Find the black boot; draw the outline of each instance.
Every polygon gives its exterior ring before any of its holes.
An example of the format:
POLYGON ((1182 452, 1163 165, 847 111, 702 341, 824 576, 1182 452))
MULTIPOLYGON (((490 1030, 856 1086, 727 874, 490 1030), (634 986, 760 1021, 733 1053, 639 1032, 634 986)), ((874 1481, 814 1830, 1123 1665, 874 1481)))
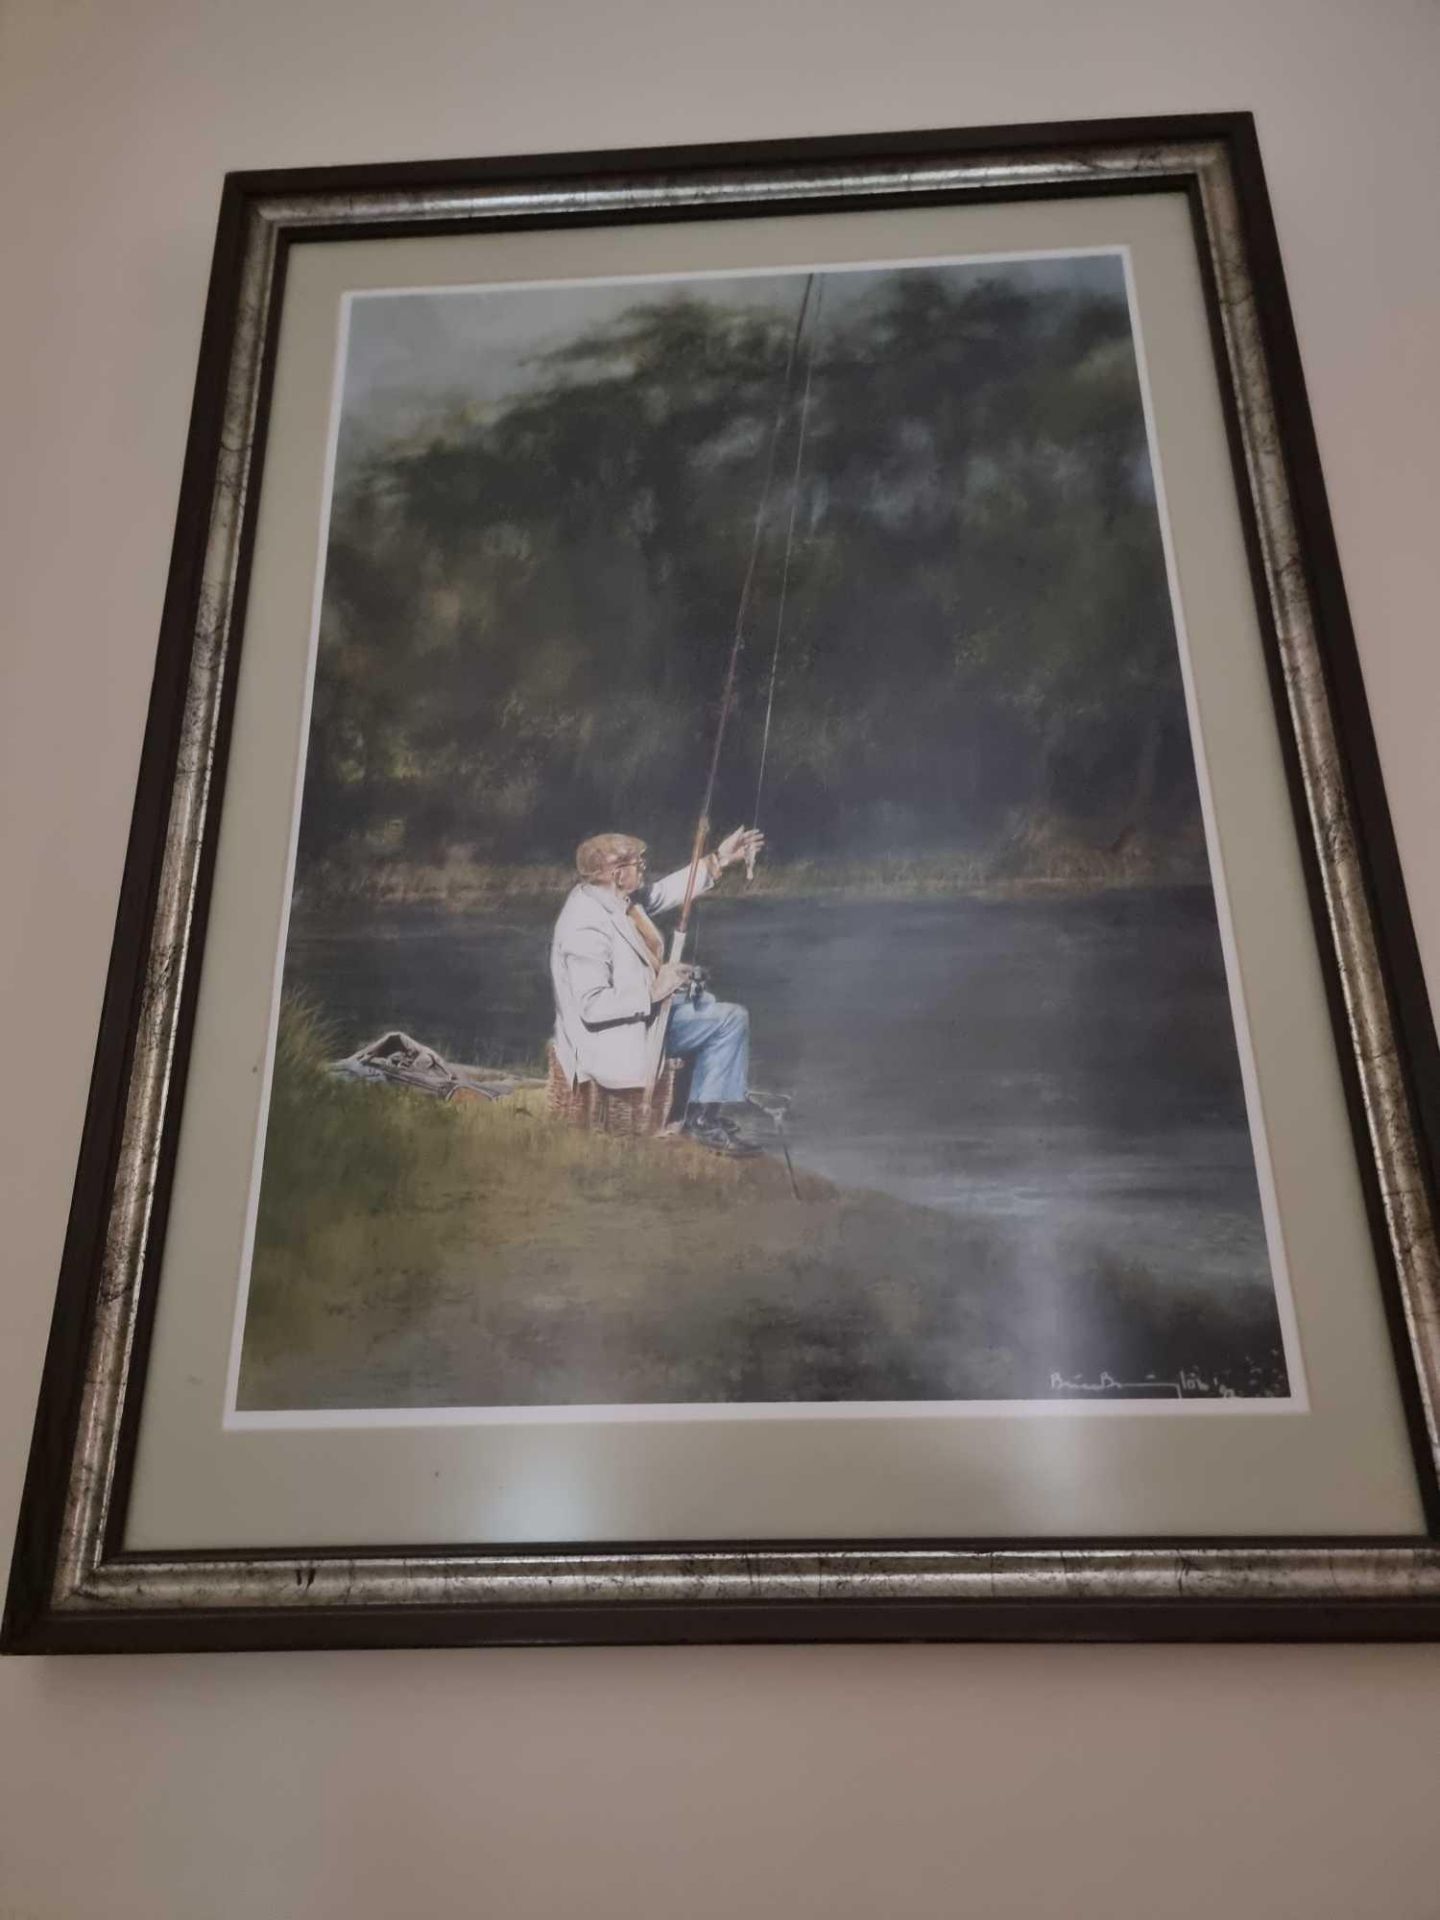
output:
POLYGON ((734 1157, 751 1157, 760 1150, 741 1136, 735 1125, 723 1116, 717 1103, 692 1102, 688 1105, 682 1128, 683 1135, 708 1149, 734 1157))

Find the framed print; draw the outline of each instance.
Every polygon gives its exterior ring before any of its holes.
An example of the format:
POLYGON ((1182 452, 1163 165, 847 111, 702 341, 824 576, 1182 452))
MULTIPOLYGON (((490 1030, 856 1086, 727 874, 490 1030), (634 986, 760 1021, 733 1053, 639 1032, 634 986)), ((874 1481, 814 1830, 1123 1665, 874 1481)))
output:
POLYGON ((1252 125, 1246 115, 234 176, 226 181, 143 768, 4 1633, 12 1650, 716 1639, 1426 1636, 1440 1619, 1435 1046, 1366 715, 1252 125))

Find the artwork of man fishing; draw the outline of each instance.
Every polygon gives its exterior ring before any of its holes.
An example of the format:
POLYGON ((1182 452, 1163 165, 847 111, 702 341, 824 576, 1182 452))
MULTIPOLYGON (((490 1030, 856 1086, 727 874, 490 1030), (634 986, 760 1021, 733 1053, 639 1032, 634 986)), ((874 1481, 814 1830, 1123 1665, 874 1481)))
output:
POLYGON ((1292 1391, 1190 717, 1124 256, 1099 252, 930 264, 351 295, 347 303, 313 691, 238 1376, 239 1413, 285 1411, 1284 1399, 1292 1391))

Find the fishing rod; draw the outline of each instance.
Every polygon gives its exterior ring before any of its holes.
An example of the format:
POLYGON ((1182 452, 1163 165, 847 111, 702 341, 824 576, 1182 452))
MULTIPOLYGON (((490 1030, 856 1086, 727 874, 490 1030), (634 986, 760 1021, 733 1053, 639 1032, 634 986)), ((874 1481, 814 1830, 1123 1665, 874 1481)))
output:
POLYGON ((685 896, 674 936, 682 942, 689 922, 698 870, 710 829, 710 813, 726 729, 733 704, 739 661, 743 650, 746 621, 753 592, 766 513, 773 484, 779 440, 790 397, 794 369, 815 282, 813 271, 806 280, 785 366, 781 395, 771 428, 765 471, 753 525, 750 553, 739 602, 705 788, 695 834, 685 896))
MULTIPOLYGON (((790 342, 769 438, 765 468, 753 522, 749 557, 739 598, 718 717, 680 915, 671 938, 668 960, 674 965, 683 958, 698 873, 710 832, 710 814, 724 739, 733 703, 748 614, 753 592, 766 515, 773 484, 779 442, 790 399, 795 365, 816 279, 814 272, 807 276, 790 342)), ((653 1089, 662 1062, 671 1006, 667 1000, 662 1018, 654 1023, 648 1084, 653 1089)))

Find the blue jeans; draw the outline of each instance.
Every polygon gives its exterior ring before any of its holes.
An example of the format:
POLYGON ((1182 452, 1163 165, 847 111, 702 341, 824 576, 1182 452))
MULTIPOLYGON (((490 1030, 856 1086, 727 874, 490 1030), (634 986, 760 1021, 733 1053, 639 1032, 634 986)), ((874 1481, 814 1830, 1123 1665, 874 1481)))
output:
POLYGON ((745 1101, 748 1089, 749 1018, 744 1006, 719 1002, 706 990, 693 999, 677 996, 672 1001, 665 1051, 668 1056, 678 1056, 693 1062, 689 1099, 693 1103, 737 1103, 745 1101))

